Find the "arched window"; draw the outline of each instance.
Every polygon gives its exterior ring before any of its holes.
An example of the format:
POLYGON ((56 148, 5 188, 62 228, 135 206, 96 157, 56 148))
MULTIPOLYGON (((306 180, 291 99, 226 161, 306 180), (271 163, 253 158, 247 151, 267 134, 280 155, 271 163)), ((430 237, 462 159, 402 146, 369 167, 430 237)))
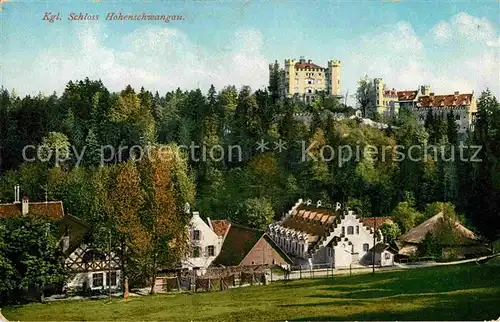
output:
POLYGON ((349 235, 353 235, 354 233, 354 227, 352 226, 348 226, 347 229, 347 234, 349 235))

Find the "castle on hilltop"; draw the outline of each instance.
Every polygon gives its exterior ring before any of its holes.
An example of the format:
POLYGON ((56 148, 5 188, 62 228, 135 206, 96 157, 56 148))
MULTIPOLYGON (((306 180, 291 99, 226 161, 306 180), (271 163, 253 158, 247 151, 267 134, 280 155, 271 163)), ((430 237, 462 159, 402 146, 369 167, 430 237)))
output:
POLYGON ((332 60, 327 62, 327 68, 322 67, 302 57, 297 61, 294 59, 286 59, 284 62, 284 68, 280 69, 277 62, 269 65, 270 75, 270 84, 272 84, 273 80, 277 80, 278 85, 276 90, 280 99, 289 98, 294 98, 302 101, 308 104, 313 103, 319 93, 323 92, 331 96, 341 98, 340 89, 340 75, 341 63, 337 60, 332 60))

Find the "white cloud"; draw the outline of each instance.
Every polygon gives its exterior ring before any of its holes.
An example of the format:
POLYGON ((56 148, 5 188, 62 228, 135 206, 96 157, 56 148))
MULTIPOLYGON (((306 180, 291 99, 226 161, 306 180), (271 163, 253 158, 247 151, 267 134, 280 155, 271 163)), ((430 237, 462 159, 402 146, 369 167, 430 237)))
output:
POLYGON ((432 33, 433 33, 436 40, 449 40, 451 37, 452 33, 448 22, 443 21, 439 23, 432 29, 432 33))
POLYGON ((402 21, 394 25, 384 26, 353 40, 348 48, 342 53, 347 58, 343 63, 343 82, 350 90, 351 95, 355 90, 357 80, 366 74, 372 77, 382 77, 387 85, 400 90, 409 89, 415 89, 420 85, 427 84, 431 86, 431 90, 437 93, 447 93, 456 91, 465 92, 480 92, 488 86, 496 96, 500 95, 499 73, 500 65, 499 37, 492 23, 485 19, 471 16, 465 13, 460 13, 445 21, 440 21, 424 35, 417 35, 409 23, 402 21))
MULTIPOLYGON (((101 79, 110 90, 122 90, 128 83, 137 89, 141 86, 163 93, 176 88, 190 89, 199 87, 205 92, 212 83, 219 89, 226 85, 249 85, 256 89, 268 83, 268 64, 278 57, 267 57, 263 54, 267 41, 259 30, 252 29, 236 30, 226 44, 220 44, 213 49, 202 46, 185 33, 174 28, 148 26, 140 28, 129 34, 118 38, 97 23, 81 24, 71 31, 59 31, 53 37, 59 39, 62 32, 72 34, 70 42, 59 41, 27 59, 7 55, 6 62, 2 65, 3 85, 25 94, 41 91, 48 94, 55 90, 60 93, 68 81, 82 78, 101 79)), ((351 95, 355 92, 357 81, 366 74, 372 77, 383 77, 389 87, 399 89, 416 89, 419 85, 428 84, 435 93, 451 92, 458 90, 462 92, 481 91, 488 86, 496 96, 500 95, 499 73, 500 39, 493 22, 464 13, 460 13, 447 20, 438 22, 424 34, 417 34, 410 23, 404 21, 380 27, 348 41, 347 46, 337 48, 333 58, 330 52, 327 57, 342 60, 342 91, 351 95)), ((318 49, 318 55, 327 54, 318 49)))
MULTIPOLYGON (((140 28, 120 39, 121 50, 107 45, 109 38, 99 24, 91 23, 76 31, 75 42, 58 47, 49 47, 38 54, 33 64, 27 68, 19 68, 19 72, 15 73, 11 70, 11 77, 6 85, 13 87, 20 93, 32 93, 33 89, 46 93, 56 90, 60 93, 68 81, 88 77, 92 79, 101 79, 106 86, 112 90, 122 90, 128 83, 137 88, 143 87, 164 92, 178 88, 189 89, 199 87, 205 91, 212 83, 219 89, 226 85, 233 84, 239 86, 248 84, 255 89, 265 84, 268 77, 268 60, 261 54, 263 43, 262 34, 256 30, 241 30, 235 32, 230 52, 216 52, 192 42, 186 34, 174 28, 152 27, 140 28)), ((10 69, 20 66, 18 62, 12 61, 10 69)))

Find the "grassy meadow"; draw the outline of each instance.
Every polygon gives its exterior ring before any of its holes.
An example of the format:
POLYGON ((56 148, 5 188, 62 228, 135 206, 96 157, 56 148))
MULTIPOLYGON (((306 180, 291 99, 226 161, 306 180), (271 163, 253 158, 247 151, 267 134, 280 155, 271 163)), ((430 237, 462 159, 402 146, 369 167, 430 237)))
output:
POLYGON ((1 312, 11 321, 24 320, 37 321, 106 320, 219 321, 322 320, 488 320, 500 318, 500 264, 493 262, 482 265, 472 264, 436 267, 398 271, 391 271, 327 278, 276 282, 266 286, 247 287, 219 292, 202 293, 166 294, 152 296, 134 297, 128 300, 116 299, 110 302, 106 300, 64 301, 5 308, 1 312))

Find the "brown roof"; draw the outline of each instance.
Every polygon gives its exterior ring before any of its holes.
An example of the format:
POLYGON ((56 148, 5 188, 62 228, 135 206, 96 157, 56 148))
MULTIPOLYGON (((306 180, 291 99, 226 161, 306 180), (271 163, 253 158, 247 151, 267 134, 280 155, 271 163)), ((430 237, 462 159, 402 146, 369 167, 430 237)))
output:
MULTIPOLYGON (((64 217, 64 212, 63 205, 61 201, 53 201, 49 202, 29 202, 29 214, 39 216, 43 218, 56 220, 64 217)), ((22 203, 16 204, 0 204, 0 217, 7 217, 18 216, 22 215, 22 203)))
POLYGON ((254 246, 257 242, 264 234, 264 232, 257 230, 233 224, 231 224, 225 239, 221 250, 214 262, 214 264, 220 264, 226 266, 238 266, 241 262, 254 246))
POLYGON ((221 251, 213 263, 216 265, 232 266, 236 266, 240 265, 247 255, 254 247, 259 240, 263 238, 279 253, 282 258, 291 264, 292 260, 285 254, 265 232, 258 230, 234 224, 230 224, 229 229, 223 244, 221 251))
POLYGON ((460 94, 456 95, 453 94, 449 95, 436 95, 422 96, 418 98, 417 107, 427 108, 430 107, 449 107, 447 108, 460 107, 465 105, 469 105, 472 101, 473 94, 460 94))
POLYGON ((210 223, 214 232, 220 237, 224 237, 228 231, 231 225, 229 221, 225 220, 210 220, 210 223))
POLYGON ((365 218, 360 218, 360 220, 362 223, 370 228, 374 228, 376 222, 376 228, 374 229, 379 229, 382 224, 387 223, 392 223, 393 221, 391 217, 378 217, 374 218, 372 217, 369 217, 365 218))
MULTIPOLYGON (((416 227, 412 228, 409 232, 404 235, 400 237, 400 240, 407 243, 412 243, 414 244, 421 243, 425 237, 427 233, 431 233, 440 228, 440 226, 443 221, 444 217, 442 212, 441 212, 427 220, 416 227)), ((455 230, 464 241, 468 240, 471 241, 476 239, 474 233, 456 221, 455 224, 455 230)))
POLYGON ((306 62, 300 63, 302 62, 298 62, 295 64, 295 68, 298 69, 324 69, 324 68, 317 65, 313 63, 306 62))
POLYGON ((286 218, 281 225, 286 228, 293 229, 300 232, 308 234, 309 248, 312 249, 315 243, 319 241, 321 237, 328 235, 334 228, 336 220, 340 217, 340 213, 328 208, 318 208, 311 206, 301 205, 293 211, 291 215, 286 218))
POLYGON ((386 90, 384 91, 384 95, 397 96, 397 91, 394 89, 390 90, 386 90))
POLYGON ((416 98, 418 91, 414 90, 409 90, 411 91, 399 91, 397 92, 398 100, 400 101, 413 100, 416 98))

